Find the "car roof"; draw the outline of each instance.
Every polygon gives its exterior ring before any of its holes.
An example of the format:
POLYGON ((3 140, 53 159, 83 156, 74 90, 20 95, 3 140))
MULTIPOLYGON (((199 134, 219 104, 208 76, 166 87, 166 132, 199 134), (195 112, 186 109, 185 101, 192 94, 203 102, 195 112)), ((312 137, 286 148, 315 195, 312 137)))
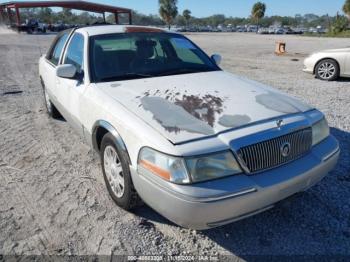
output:
POLYGON ((122 25, 96 25, 94 26, 90 26, 82 27, 77 29, 76 32, 81 32, 79 33, 85 32, 90 36, 94 36, 99 35, 117 33, 123 33, 144 32, 170 32, 166 30, 161 28, 145 26, 122 25))

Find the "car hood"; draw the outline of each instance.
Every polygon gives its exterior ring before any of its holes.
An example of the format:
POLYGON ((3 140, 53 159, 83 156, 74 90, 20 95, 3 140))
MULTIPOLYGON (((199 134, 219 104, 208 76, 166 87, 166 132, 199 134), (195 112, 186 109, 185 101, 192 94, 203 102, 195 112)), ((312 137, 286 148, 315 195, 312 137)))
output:
POLYGON ((156 130, 174 144, 182 143, 211 136, 230 129, 237 128, 262 120, 284 115, 308 111, 311 107, 297 100, 259 83, 221 71, 189 74, 133 80, 103 83, 98 83, 98 88, 117 101, 156 130))

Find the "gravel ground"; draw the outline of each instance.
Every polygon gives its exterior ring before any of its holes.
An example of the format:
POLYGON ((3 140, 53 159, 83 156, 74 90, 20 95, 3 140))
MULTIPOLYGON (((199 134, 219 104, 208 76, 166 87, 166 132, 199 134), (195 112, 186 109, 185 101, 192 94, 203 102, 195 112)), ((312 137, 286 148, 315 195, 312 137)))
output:
POLYGON ((301 72, 303 59, 307 54, 317 50, 350 46, 348 39, 326 39, 291 36, 270 36, 247 34, 192 34, 188 36, 210 53, 219 53, 223 55, 223 69, 263 82, 300 98, 325 112, 332 128, 332 132, 340 142, 342 150, 340 161, 335 170, 320 183, 311 189, 279 204, 276 208, 256 216, 219 228, 201 232, 181 228, 172 224, 146 206, 140 208, 131 214, 117 207, 109 196, 105 187, 98 158, 82 141, 64 121, 56 121, 48 118, 45 112, 41 89, 38 78, 37 63, 40 54, 46 51, 53 37, 46 35, 13 34, 1 28, 0 33, 0 244, 0 254, 15 254, 82 255, 97 254, 101 255, 122 254, 189 254, 234 255, 230 258, 249 260, 251 255, 350 255, 350 103, 350 80, 343 79, 333 83, 323 82, 301 72), (280 57, 273 55, 274 44, 277 39, 286 39, 288 54, 280 57))

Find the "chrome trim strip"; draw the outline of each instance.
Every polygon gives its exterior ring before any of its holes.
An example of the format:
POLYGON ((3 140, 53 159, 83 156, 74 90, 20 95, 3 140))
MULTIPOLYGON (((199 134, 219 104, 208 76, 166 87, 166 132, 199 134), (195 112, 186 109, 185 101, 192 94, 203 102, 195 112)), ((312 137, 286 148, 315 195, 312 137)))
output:
POLYGON ((130 157, 125 144, 121 137, 117 131, 112 125, 107 122, 103 120, 97 120, 93 126, 92 131, 92 141, 93 147, 97 152, 98 150, 99 152, 96 138, 98 128, 101 127, 105 129, 110 133, 112 134, 115 139, 116 145, 118 148, 124 155, 129 164, 131 164, 131 162, 130 157))
POLYGON ((190 202, 192 202, 207 203, 219 201, 242 196, 245 195, 259 191, 255 188, 251 188, 249 189, 248 189, 234 193, 217 197, 204 198, 202 199, 197 200, 197 199, 190 202))
POLYGON ((338 147, 330 153, 324 157, 322 159, 323 162, 325 162, 331 158, 339 152, 340 154, 340 147, 338 147))

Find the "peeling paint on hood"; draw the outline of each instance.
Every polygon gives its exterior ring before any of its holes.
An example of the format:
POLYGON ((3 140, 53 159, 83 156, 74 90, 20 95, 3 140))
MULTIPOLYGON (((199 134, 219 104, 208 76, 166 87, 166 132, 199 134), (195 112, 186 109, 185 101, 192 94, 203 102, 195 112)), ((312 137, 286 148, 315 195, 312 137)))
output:
POLYGON ((154 119, 169 132, 178 133, 182 131, 186 131, 192 133, 207 135, 213 135, 214 131, 212 127, 204 121, 200 120, 201 119, 195 117, 188 112, 182 107, 163 98, 159 97, 150 97, 146 96, 141 98, 141 102, 144 109, 152 114, 154 119))
POLYGON ((109 96, 116 100, 148 124, 173 143, 181 143, 189 140, 203 138, 233 128, 237 128, 247 124, 266 119, 292 113, 304 112, 312 109, 311 107, 278 91, 254 81, 246 79, 221 71, 214 72, 190 74, 133 80, 110 83, 100 83, 96 85, 109 96))

